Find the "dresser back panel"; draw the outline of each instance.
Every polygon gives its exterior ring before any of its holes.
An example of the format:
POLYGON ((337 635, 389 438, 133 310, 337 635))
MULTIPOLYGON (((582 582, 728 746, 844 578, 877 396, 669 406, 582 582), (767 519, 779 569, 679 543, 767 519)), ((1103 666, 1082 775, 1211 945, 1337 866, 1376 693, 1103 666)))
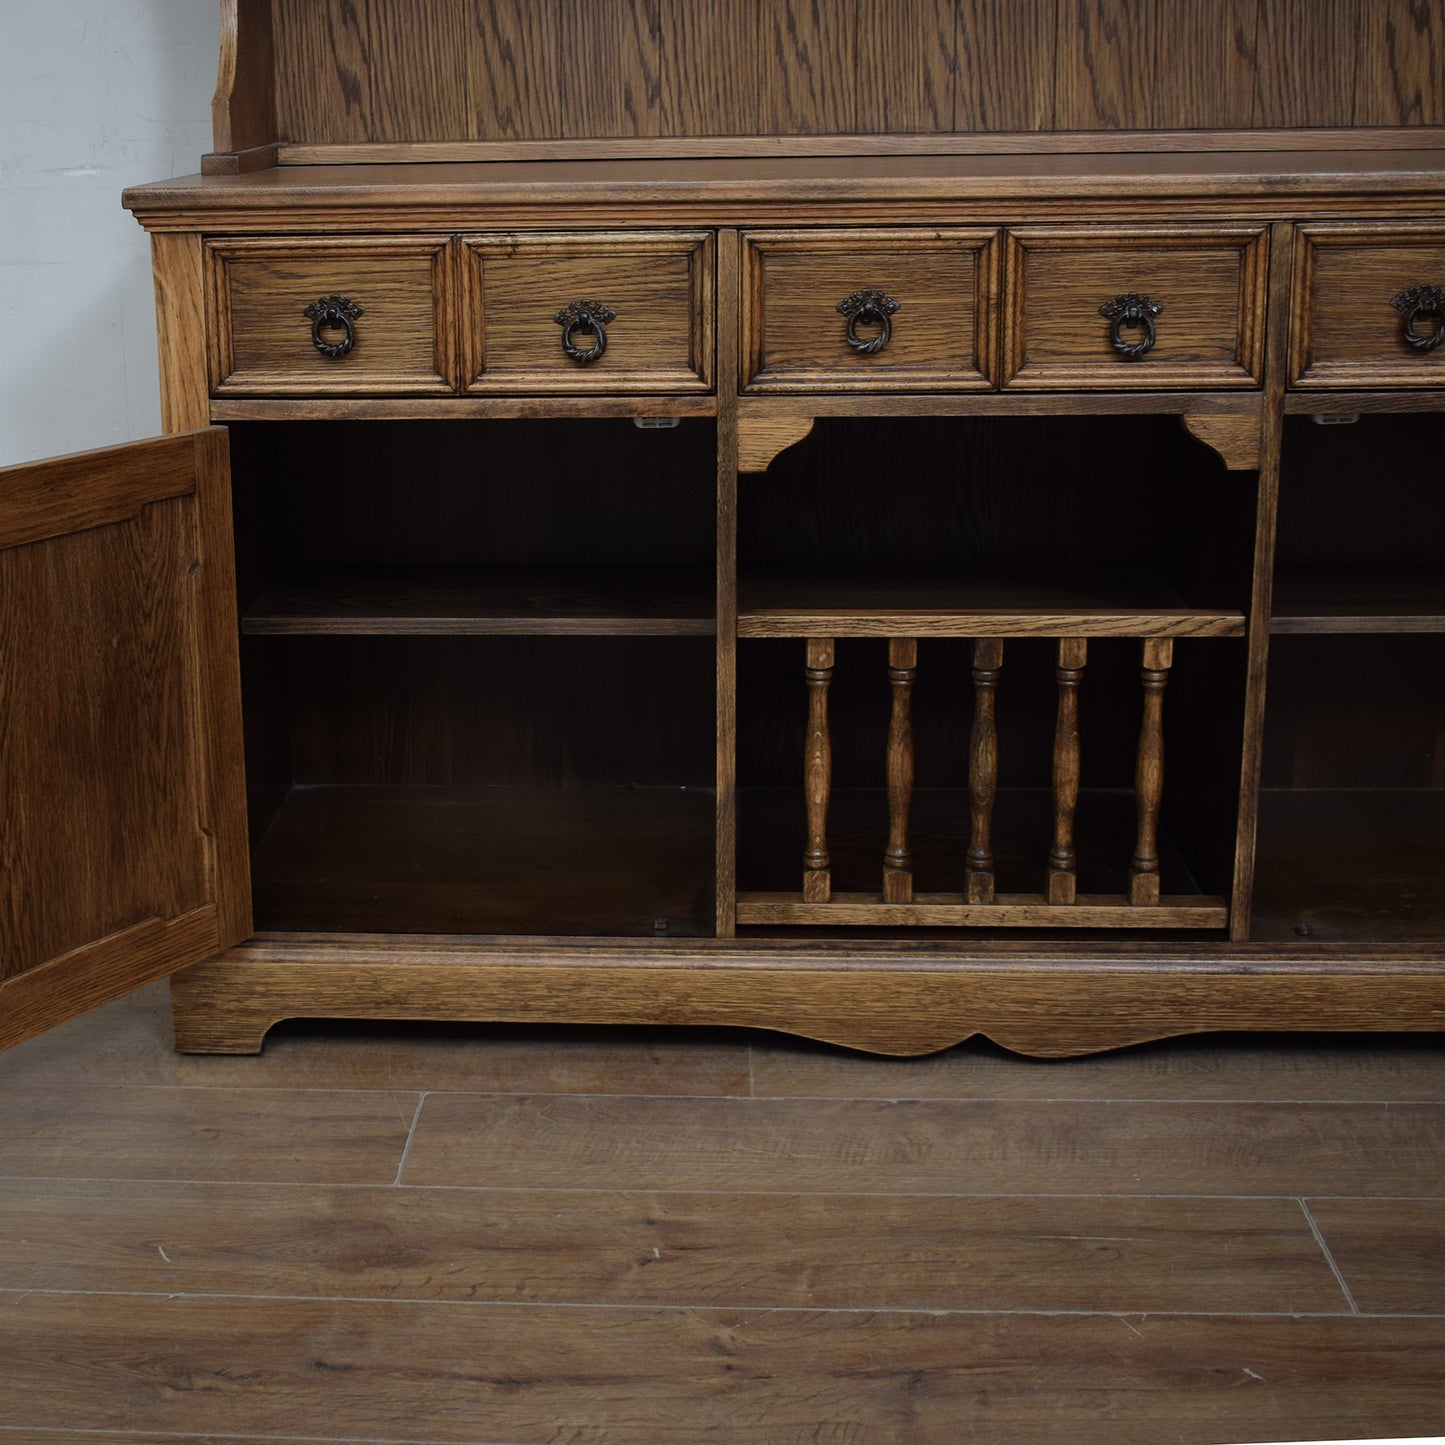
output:
POLYGON ((282 141, 305 145, 611 138, 1433 125, 1445 124, 1445 23, 1438 7, 1413 0, 1175 0, 1165 7, 1128 0, 712 0, 433 0, 425 6, 400 7, 373 0, 231 0, 226 22, 237 48, 217 102, 218 151, 282 141))

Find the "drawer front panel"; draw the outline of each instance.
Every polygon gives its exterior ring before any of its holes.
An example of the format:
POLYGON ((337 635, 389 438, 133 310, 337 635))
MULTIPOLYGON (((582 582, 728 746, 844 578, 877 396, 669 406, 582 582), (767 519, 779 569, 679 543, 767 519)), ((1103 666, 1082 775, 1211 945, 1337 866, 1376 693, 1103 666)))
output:
POLYGON ((1445 387, 1445 317, 1438 308, 1442 296, 1406 295, 1414 288, 1434 288, 1445 296, 1445 228, 1437 224, 1384 226, 1341 224, 1302 227, 1297 240, 1290 372, 1292 385, 1306 388, 1445 387), (1407 321, 1412 326, 1414 345, 1406 336, 1407 321))
POLYGON ((680 393, 708 391, 712 383, 714 292, 713 236, 710 232, 507 233, 463 238, 463 363, 467 392, 527 394, 586 393, 680 393))
POLYGON ((1027 228, 1011 232, 1007 243, 1004 381, 1005 388, 1141 390, 1259 386, 1262 379, 1266 286, 1266 233, 1263 227, 1170 226, 1027 228), (1143 316, 1127 315, 1131 296, 1143 316))
POLYGON ((994 386, 997 231, 989 230, 894 230, 762 232, 744 236, 744 295, 741 386, 749 392, 988 390, 994 386))
POLYGON ((449 241, 434 236, 384 239, 221 239, 207 242, 211 297, 210 352, 212 392, 219 395, 450 395, 456 388, 452 312, 449 302, 449 241))

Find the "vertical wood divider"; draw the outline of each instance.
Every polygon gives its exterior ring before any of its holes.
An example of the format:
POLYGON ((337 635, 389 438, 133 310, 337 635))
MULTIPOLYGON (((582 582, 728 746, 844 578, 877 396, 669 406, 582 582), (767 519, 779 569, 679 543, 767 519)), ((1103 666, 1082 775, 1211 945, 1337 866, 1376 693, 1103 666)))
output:
POLYGON ((1143 716, 1136 762, 1136 789, 1138 824, 1136 848, 1131 862, 1130 903, 1134 905, 1157 905, 1160 898, 1158 831, 1164 773, 1163 698, 1172 661, 1173 640, 1169 638, 1148 638, 1143 641, 1141 677, 1143 692, 1143 716))
POLYGON ((996 699, 1003 660, 1003 638, 981 638, 974 642, 973 674, 975 707, 970 740, 969 773, 971 834, 966 863, 966 896, 969 903, 993 903, 995 895, 994 857, 991 833, 993 812, 997 789, 998 753, 996 699))
POLYGON ((807 639, 805 681, 808 689, 809 711, 805 749, 804 784, 807 825, 807 843, 804 859, 803 897, 805 902, 829 902, 831 895, 830 860, 827 844, 827 816, 831 787, 832 751, 828 717, 828 693, 833 674, 835 650, 833 639, 807 639))
POLYGON ((737 394, 741 296, 739 232, 721 229, 717 234, 716 341, 715 375, 717 398, 716 435, 717 471, 716 550, 716 707, 717 729, 716 780, 715 929, 717 937, 734 937, 736 932, 736 709, 738 437, 737 394))
POLYGON ((1296 234, 1292 224, 1280 222, 1271 227, 1269 269, 1269 301, 1256 516, 1254 563, 1247 627, 1247 653, 1242 758, 1230 924, 1231 940, 1248 940, 1254 882, 1259 796, 1262 772, 1262 751, 1279 497, 1284 398, 1288 364, 1291 306, 1302 307, 1303 296, 1292 296, 1291 285, 1296 234))
POLYGON ((888 672, 892 695, 892 706, 887 746, 887 790, 889 814, 889 837, 884 859, 882 899, 888 903, 911 903, 913 894, 912 861, 909 843, 909 813, 914 780, 914 752, 911 712, 911 695, 917 666, 917 640, 909 638, 888 640, 888 672))
POLYGON ((1048 865, 1047 898, 1050 904, 1073 904, 1076 899, 1076 852, 1074 844, 1074 829, 1081 777, 1081 752, 1079 726, 1079 691, 1087 656, 1087 640, 1082 638, 1061 638, 1058 643, 1056 672, 1058 703, 1053 753, 1053 843, 1048 865))

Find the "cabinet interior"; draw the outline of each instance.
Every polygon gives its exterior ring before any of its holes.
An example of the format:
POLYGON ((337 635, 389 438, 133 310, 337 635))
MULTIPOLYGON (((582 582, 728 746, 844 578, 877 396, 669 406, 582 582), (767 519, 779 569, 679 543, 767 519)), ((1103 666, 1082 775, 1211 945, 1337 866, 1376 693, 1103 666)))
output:
POLYGON ((1260 841, 1251 936, 1267 941, 1430 941, 1445 937, 1445 494, 1436 460, 1443 435, 1439 415, 1387 414, 1322 426, 1307 416, 1290 417, 1285 428, 1260 807, 1260 841))
POLYGON ((556 424, 468 422, 245 423, 232 429, 254 903, 258 929, 373 932, 691 935, 712 930, 714 715, 712 423, 694 421, 656 432, 614 420, 556 424))
MULTIPOLYGON (((695 936, 715 930, 714 422, 696 419, 645 431, 627 420, 237 422, 231 429, 254 903, 260 931, 695 936)), ((969 605, 1249 609, 1258 474, 1229 470, 1172 417, 831 418, 739 486, 738 584, 742 618, 778 605, 903 608, 963 596, 969 605)), ((1251 937, 1276 941, 1426 941, 1445 934, 1445 605, 1445 501, 1432 468, 1438 417, 1388 415, 1330 427, 1296 416, 1286 426, 1251 937)), ((1159 843, 1164 894, 1228 896, 1235 862, 1247 663, 1243 636, 1178 638, 1165 700, 1166 777, 1159 843)), ((806 840, 800 773, 807 722, 804 639, 744 636, 737 649, 737 884, 742 893, 794 889, 806 840)), ((924 637, 912 693, 914 879, 921 893, 948 893, 965 871, 974 644, 965 637, 924 637)), ((1093 637, 1080 695, 1079 890, 1092 895, 1127 890, 1140 710, 1138 640, 1093 637)), ((875 892, 886 832, 887 643, 882 637, 840 637, 830 699, 834 744, 829 828, 835 888, 875 892)), ((1049 850, 1056 645, 1044 637, 1007 638, 998 701, 997 887, 1004 893, 1036 891, 1049 850)))

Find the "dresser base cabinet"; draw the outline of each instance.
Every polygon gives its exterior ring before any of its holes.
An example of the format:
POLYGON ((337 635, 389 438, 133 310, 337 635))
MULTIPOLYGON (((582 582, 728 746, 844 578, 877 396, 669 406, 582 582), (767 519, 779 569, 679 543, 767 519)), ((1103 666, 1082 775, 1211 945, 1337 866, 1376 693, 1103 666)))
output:
POLYGON ((0 625, 0 1037, 8 1043, 168 973, 179 1049, 255 1052, 272 1023, 291 1017, 730 1026, 779 1030, 886 1054, 927 1053, 979 1034, 1025 1054, 1066 1055, 1203 1030, 1437 1030, 1445 1023, 1445 95, 1437 25, 1407 0, 1313 5, 1311 47, 1276 44, 1295 22, 1260 0, 1260 45, 1239 85, 1202 78, 1214 55, 1236 52, 1229 7, 1180 7, 1142 29, 1100 0, 1098 26, 1062 24, 1046 0, 844 5, 825 23, 796 3, 577 6, 564 24, 496 0, 442 7, 418 30, 391 7, 225 0, 215 150, 199 174, 125 193, 153 246, 165 432, 138 450, 0 474, 0 625))

